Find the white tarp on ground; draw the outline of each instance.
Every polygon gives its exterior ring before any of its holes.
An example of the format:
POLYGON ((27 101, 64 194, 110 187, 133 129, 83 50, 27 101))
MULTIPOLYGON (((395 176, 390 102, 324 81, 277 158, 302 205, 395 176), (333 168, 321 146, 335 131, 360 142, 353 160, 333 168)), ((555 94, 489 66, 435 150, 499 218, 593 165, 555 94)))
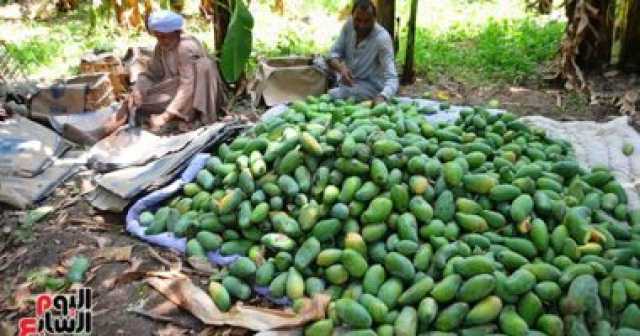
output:
POLYGON ((591 121, 559 122, 545 117, 532 116, 523 118, 526 122, 545 129, 550 137, 564 139, 573 145, 578 161, 588 167, 592 167, 596 165, 606 165, 612 170, 615 176, 625 189, 629 198, 629 205, 633 208, 640 208, 640 134, 628 124, 628 117, 620 117, 606 123, 598 123, 591 121), (625 156, 622 151, 624 144, 632 144, 635 149, 631 156, 625 156))

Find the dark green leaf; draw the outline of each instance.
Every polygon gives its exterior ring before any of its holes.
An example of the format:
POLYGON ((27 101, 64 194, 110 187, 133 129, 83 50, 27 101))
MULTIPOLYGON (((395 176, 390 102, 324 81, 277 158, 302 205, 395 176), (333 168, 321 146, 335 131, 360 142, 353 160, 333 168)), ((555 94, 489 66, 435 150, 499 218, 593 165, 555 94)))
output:
POLYGON ((254 23, 253 17, 242 0, 236 1, 234 10, 223 45, 221 57, 221 68, 224 79, 228 82, 236 82, 244 71, 252 49, 252 30, 254 23))

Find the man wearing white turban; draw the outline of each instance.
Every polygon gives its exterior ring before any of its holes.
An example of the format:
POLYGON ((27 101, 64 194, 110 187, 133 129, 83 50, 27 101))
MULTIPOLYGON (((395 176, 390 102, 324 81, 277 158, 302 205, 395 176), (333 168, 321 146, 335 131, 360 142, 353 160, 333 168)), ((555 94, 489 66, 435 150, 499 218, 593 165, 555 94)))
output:
MULTIPOLYGON (((136 111, 136 120, 148 121, 151 131, 158 133, 173 130, 176 126, 179 131, 187 131, 220 119, 218 112, 226 99, 223 84, 215 61, 209 58, 204 47, 198 40, 182 31, 184 22, 182 15, 169 11, 156 11, 150 15, 147 21, 148 30, 157 40, 152 59, 146 71, 141 72, 134 85, 128 102, 125 107, 136 111)), ((126 118, 122 113, 119 119, 126 118)))

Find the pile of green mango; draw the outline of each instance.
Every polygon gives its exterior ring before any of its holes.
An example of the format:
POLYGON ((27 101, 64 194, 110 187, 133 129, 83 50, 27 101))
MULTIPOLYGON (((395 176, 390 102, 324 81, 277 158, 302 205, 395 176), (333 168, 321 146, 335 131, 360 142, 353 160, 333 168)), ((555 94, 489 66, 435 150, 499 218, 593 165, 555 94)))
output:
POLYGON ((303 298, 326 292, 332 296, 326 319, 310 323, 304 333, 310 336, 330 335, 340 326, 350 335, 640 335, 640 240, 640 210, 627 208, 627 195, 606 167, 581 168, 567 142, 548 138, 543 130, 529 127, 510 113, 492 114, 483 108, 463 109, 454 124, 428 122, 424 116, 435 111, 395 100, 373 107, 321 96, 294 103, 284 114, 260 123, 231 143, 220 145, 193 183, 185 184, 182 193, 154 213, 144 212, 139 218, 148 235, 169 232, 188 239, 186 254, 201 257, 212 251, 241 257, 224 269, 225 277, 210 283, 209 292, 220 310, 227 311, 234 301, 255 297, 254 286, 268 287, 273 298, 288 298, 299 308, 303 298))

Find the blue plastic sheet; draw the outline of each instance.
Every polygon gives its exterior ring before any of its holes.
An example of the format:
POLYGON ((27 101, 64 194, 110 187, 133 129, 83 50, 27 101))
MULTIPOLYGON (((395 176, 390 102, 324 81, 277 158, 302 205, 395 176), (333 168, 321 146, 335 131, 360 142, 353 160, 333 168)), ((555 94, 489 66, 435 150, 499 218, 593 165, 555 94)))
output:
MULTIPOLYGON (((185 184, 189 183, 195 179, 199 171, 204 168, 211 154, 197 154, 190 162, 188 166, 178 179, 165 187, 149 194, 136 202, 129 210, 126 216, 126 228, 128 232, 137 237, 148 242, 184 253, 186 248, 187 238, 178 238, 172 233, 167 232, 156 235, 144 235, 145 228, 138 221, 140 214, 146 211, 153 211, 160 207, 164 202, 180 192, 185 184)), ((213 258, 209 257, 210 261, 214 262, 213 258)))

